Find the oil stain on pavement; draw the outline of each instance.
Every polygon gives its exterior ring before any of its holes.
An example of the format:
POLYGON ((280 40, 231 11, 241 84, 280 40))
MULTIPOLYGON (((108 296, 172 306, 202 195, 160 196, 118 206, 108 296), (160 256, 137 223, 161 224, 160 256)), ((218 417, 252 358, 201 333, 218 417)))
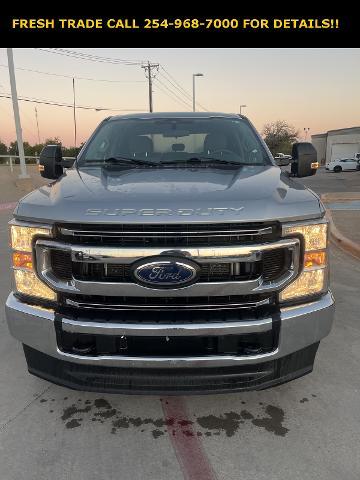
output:
MULTIPOLYGON (((214 436, 225 435, 232 438, 244 423, 249 423, 258 428, 263 429, 276 436, 284 437, 290 431, 284 426, 285 414, 279 406, 260 404, 261 413, 254 414, 244 407, 238 412, 233 411, 225 412, 219 415, 210 414, 196 417, 192 420, 179 418, 164 418, 134 417, 125 415, 104 398, 98 398, 93 401, 79 398, 76 403, 72 403, 63 409, 60 417, 67 429, 73 429, 81 427, 84 423, 89 421, 109 425, 111 434, 116 434, 123 429, 135 428, 143 432, 151 432, 152 436, 156 439, 166 434, 189 436, 214 436)), ((40 400, 42 405, 46 406, 47 401, 54 401, 44 398, 40 400)), ((301 398, 300 403, 308 402, 308 398, 301 398)), ((67 404, 68 397, 63 399, 67 404)), ((241 401, 242 406, 247 402, 241 401)), ((52 409, 50 413, 57 412, 52 409)))

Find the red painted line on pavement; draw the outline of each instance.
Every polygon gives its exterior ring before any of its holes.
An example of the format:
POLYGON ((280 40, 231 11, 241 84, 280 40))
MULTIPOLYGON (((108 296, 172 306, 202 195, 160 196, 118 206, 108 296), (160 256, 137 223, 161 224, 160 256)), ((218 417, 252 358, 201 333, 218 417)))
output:
POLYGON ((12 202, 10 203, 1 203, 0 206, 0 210, 4 210, 13 209, 16 207, 17 203, 18 202, 12 202))
POLYGON ((168 434, 184 476, 185 480, 216 480, 216 476, 205 452, 200 438, 200 434, 193 429, 193 423, 189 418, 185 400, 181 397, 166 397, 161 399, 162 406, 167 426, 168 434))

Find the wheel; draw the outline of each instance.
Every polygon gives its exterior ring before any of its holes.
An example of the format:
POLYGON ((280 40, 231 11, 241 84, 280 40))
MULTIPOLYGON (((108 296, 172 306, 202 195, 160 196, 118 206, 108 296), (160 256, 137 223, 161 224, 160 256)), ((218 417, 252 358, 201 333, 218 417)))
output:
POLYGON ((342 171, 342 167, 338 165, 334 167, 333 171, 336 173, 338 173, 342 171))

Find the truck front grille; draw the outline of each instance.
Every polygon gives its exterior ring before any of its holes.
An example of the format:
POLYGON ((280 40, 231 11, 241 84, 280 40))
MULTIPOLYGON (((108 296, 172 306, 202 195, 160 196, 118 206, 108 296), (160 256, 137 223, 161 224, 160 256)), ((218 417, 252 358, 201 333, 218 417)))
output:
POLYGON ((262 305, 276 303, 277 293, 299 274, 300 262, 300 242, 298 238, 282 238, 278 223, 237 224, 131 225, 56 225, 54 238, 38 239, 35 245, 37 272, 40 278, 58 293, 60 302, 64 308, 116 311, 158 311, 162 310, 199 311, 252 308, 258 309, 262 305), (199 267, 197 276, 191 284, 181 287, 176 284, 163 288, 143 284, 133 275, 133 265, 143 259, 159 258, 162 254, 177 259, 184 257, 192 260, 199 267))
POLYGON ((71 256, 68 251, 60 250, 51 250, 50 254, 51 262, 52 269, 55 275, 60 279, 64 280, 68 280, 72 278, 72 267, 71 256))

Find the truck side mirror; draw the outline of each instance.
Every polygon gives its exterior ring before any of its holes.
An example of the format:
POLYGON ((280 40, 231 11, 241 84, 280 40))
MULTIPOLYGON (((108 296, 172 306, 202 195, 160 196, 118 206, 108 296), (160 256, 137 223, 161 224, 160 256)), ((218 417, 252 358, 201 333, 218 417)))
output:
POLYGON ((41 152, 39 160, 39 170, 42 177, 50 179, 56 179, 60 177, 63 173, 63 169, 62 160, 63 162, 61 147, 60 145, 46 145, 41 152))
POLYGON ((291 173, 295 176, 299 177, 303 177, 310 176, 315 174, 319 165, 317 161, 317 154, 316 150, 313 145, 309 142, 300 142, 294 144, 292 148, 292 157, 293 159, 291 167, 291 173))

